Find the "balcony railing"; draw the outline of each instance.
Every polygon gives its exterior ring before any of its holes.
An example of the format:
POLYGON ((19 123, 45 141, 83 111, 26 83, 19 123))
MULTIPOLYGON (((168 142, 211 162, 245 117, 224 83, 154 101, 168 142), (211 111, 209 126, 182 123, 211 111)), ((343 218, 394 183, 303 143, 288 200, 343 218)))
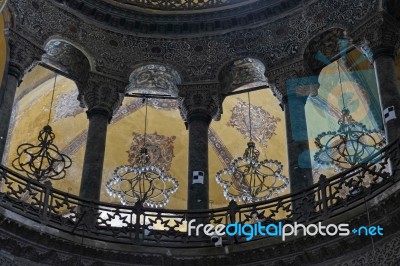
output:
MULTIPOLYGON (((322 176, 319 181, 311 187, 299 193, 286 195, 266 201, 251 204, 239 205, 233 202, 224 208, 196 211, 191 211, 145 208, 139 205, 133 207, 97 202, 90 202, 73 195, 54 189, 49 182, 43 184, 27 178, 3 166, 0 166, 0 181, 1 185, 0 200, 0 206, 22 216, 52 228, 75 235, 110 242, 152 246, 185 247, 213 246, 209 236, 188 236, 186 225, 188 221, 195 219, 201 223, 222 224, 227 224, 236 222, 244 224, 261 222, 266 224, 279 222, 286 223, 296 222, 307 224, 325 220, 350 210, 360 205, 367 200, 383 192, 397 181, 395 173, 400 163, 400 151, 399 140, 387 146, 364 162, 351 169, 329 178, 322 176)), ((245 242, 245 236, 223 237, 224 245, 228 244, 245 242)), ((254 241, 268 236, 257 236, 254 241)))
POLYGON ((114 0, 114 1, 136 7, 153 9, 157 10, 172 11, 177 11, 200 10, 216 8, 222 7, 230 5, 237 4, 243 2, 243 0, 183 0, 176 0, 172 1, 158 0, 114 0))

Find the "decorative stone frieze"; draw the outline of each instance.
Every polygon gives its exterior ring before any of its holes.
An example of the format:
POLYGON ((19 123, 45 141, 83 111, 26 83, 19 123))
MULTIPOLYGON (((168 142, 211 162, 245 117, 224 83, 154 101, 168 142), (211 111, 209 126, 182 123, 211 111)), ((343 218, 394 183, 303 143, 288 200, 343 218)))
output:
MULTIPOLYGON (((88 23, 84 20, 76 19, 81 16, 80 9, 85 7, 89 17, 105 8, 90 8, 81 1, 62 1, 66 5, 59 5, 60 1, 32 0, 12 0, 9 4, 15 15, 14 24, 17 31, 32 40, 39 46, 43 46, 48 40, 49 36, 61 35, 61 37, 83 48, 88 54, 93 55, 93 61, 94 71, 120 78, 129 76, 136 66, 147 62, 158 63, 171 66, 179 72, 183 83, 189 84, 200 83, 215 83, 220 81, 218 75, 220 68, 238 58, 249 57, 261 59, 268 71, 288 65, 301 59, 309 40, 330 28, 341 28, 350 32, 370 18, 379 7, 379 0, 341 1, 324 0, 316 1, 305 1, 306 20, 301 8, 272 19, 257 8, 256 14, 252 18, 263 21, 254 27, 246 28, 237 21, 239 28, 232 27, 228 30, 224 30, 222 34, 193 36, 188 30, 188 34, 178 38, 167 36, 160 37, 160 32, 155 30, 156 35, 149 33, 150 28, 141 23, 128 25, 126 31, 112 30, 103 28, 101 23, 88 23)), ((178 16, 171 16, 171 21, 161 21, 160 23, 172 23, 184 17, 178 16)), ((110 17, 108 22, 120 25, 128 22, 121 20, 113 21, 110 17)), ((173 27, 170 31, 168 24, 163 29, 177 34, 173 27)), ((204 31, 208 27, 201 15, 204 31)), ((90 0, 91 4, 99 3, 104 1, 90 0)), ((98 21, 107 16, 98 14, 98 21)), ((229 24, 235 16, 230 14, 229 24)), ((184 27, 185 23, 179 22, 179 27, 184 27)), ((297 5, 296 1, 286 7, 297 5)), ((221 12, 215 12, 214 16, 219 16, 221 12)), ((194 25, 187 23, 188 29, 194 25)), ((152 16, 152 24, 156 20, 152 16)), ((221 30, 225 27, 221 23, 221 30)), ((280 6, 285 6, 279 1, 280 6)), ((217 23, 212 23, 215 28, 217 23)))

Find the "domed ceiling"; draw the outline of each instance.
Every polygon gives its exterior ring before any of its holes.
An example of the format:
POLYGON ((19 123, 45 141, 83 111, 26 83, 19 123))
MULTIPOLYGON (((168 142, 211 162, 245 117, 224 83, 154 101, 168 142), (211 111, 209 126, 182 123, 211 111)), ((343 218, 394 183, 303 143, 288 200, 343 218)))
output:
MULTIPOLYGON (((88 19, 93 23, 104 26, 113 30, 121 30, 125 33, 134 33, 142 35, 167 35, 172 36, 211 33, 231 31, 231 30, 248 26, 256 26, 285 13, 293 10, 301 4, 302 0, 242 0, 182 0, 174 1, 152 0, 76 0, 72 1, 60 0, 53 0, 56 5, 63 9, 66 13, 72 12, 82 18, 88 19)), ((33 0, 31 4, 35 10, 39 10, 41 4, 39 0, 33 0)))

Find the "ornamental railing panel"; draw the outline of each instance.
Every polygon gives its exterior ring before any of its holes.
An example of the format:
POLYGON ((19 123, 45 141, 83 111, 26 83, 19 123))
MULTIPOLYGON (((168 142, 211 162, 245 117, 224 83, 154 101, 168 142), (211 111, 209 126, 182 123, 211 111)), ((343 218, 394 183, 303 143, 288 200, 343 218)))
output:
MULTIPOLYGON (((234 223, 249 224, 260 223, 264 225, 280 222, 284 224, 296 222, 304 224, 314 223, 325 220, 343 213, 352 209, 381 193, 397 181, 396 172, 400 165, 400 154, 399 141, 396 141, 354 167, 330 178, 321 175, 319 182, 305 190, 294 194, 290 194, 260 202, 242 205, 231 202, 227 207, 217 209, 194 211, 159 209, 146 208, 140 205, 131 206, 87 201, 78 197, 53 188, 50 182, 41 183, 35 180, 24 177, 4 166, 0 166, 0 206, 29 219, 58 230, 71 234, 109 242, 151 246, 186 247, 214 246, 209 236, 202 234, 196 236, 194 230, 190 237, 187 231, 188 222, 195 219, 197 223, 216 225, 234 223)), ((226 237, 222 239, 224 245, 236 243, 246 242, 246 236, 226 237)), ((268 237, 266 236, 256 236, 252 241, 268 237)))
POLYGON ((142 8, 156 9, 157 10, 173 11, 186 10, 184 11, 195 10, 201 10, 222 7, 243 2, 243 0, 183 0, 168 1, 162 0, 113 0, 116 2, 142 8))

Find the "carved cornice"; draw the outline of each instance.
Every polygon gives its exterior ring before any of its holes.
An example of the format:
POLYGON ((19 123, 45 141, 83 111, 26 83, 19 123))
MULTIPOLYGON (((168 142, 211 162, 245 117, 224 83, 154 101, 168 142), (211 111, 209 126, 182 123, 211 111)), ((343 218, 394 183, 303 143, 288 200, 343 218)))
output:
POLYGON ((182 85, 178 86, 179 90, 179 96, 178 100, 181 117, 182 117, 184 121, 190 123, 191 119, 202 119, 206 120, 211 121, 211 118, 217 121, 221 119, 223 97, 221 94, 221 84, 197 84, 195 85, 182 85))
POLYGON ((126 83, 117 80, 95 73, 91 72, 89 75, 88 80, 81 86, 79 88, 80 93, 78 97, 81 103, 82 107, 86 107, 88 110, 88 114, 95 112, 100 112, 107 116, 111 119, 112 115, 121 106, 125 93, 126 83))
MULTIPOLYGON (((222 10, 210 10, 211 12, 192 12, 188 14, 185 12, 175 12, 159 12, 149 11, 149 8, 145 9, 132 8, 133 5, 121 4, 116 5, 107 3, 111 1, 89 0, 52 0, 64 8, 66 7, 74 13, 81 15, 95 23, 116 30, 140 34, 153 35, 157 36, 162 35, 166 36, 171 35, 195 35, 199 34, 220 32, 248 26, 255 25, 265 20, 280 16, 286 12, 289 12, 298 6, 302 1, 300 0, 293 0, 251 1, 247 4, 244 4, 240 1, 234 0, 240 4, 235 7, 222 10)), ((179 5, 178 1, 158 1, 161 7, 159 10, 168 6, 179 5), (164 3, 166 2, 175 2, 173 3, 164 3)), ((194 2, 198 5, 204 5, 207 1, 191 1, 182 1, 184 6, 188 2, 194 2)), ((151 6, 155 7, 156 1, 151 1, 151 6)))
POLYGON ((353 38, 353 43, 364 53, 371 62, 376 58, 383 54, 388 55, 394 57, 395 53, 400 47, 400 22, 390 15, 385 11, 380 11, 374 16, 364 24, 349 35, 353 38))
POLYGON ((39 62, 44 51, 36 46, 26 39, 14 31, 10 30, 11 31, 7 31, 6 35, 8 39, 9 49, 9 74, 13 75, 20 81, 26 73, 30 70, 39 62))

